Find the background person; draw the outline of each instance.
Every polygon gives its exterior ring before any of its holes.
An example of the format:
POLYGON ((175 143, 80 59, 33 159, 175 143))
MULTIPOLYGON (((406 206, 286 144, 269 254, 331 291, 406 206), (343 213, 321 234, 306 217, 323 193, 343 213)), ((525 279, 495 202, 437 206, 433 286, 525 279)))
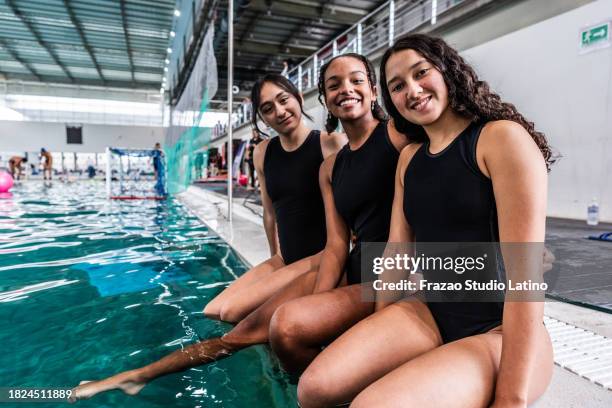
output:
POLYGON ((159 142, 154 144, 154 151, 152 159, 154 171, 154 175, 156 182, 155 186, 155 190, 160 197, 166 195, 165 186, 165 178, 164 153, 159 142))
POLYGON ((43 172, 43 176, 44 180, 51 180, 52 178, 52 171, 53 159, 52 154, 45 149, 46 148, 41 148, 40 155, 41 160, 42 162, 43 172))
POLYGON ((20 180, 21 174, 22 176, 22 164, 24 164, 28 162, 27 156, 21 157, 23 156, 12 156, 9 160, 9 171, 14 180, 20 180))
POLYGON ((255 186, 256 178, 256 174, 253 157, 253 153, 255 148, 263 139, 258 131, 254 129, 252 132, 252 137, 249 142, 246 152, 245 157, 245 162, 247 163, 249 174, 249 189, 255 189, 256 185, 255 186))

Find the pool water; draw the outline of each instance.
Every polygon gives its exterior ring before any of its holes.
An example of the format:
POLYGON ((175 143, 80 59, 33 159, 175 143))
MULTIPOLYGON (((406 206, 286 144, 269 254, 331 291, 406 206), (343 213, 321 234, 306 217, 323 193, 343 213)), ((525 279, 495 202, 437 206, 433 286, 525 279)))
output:
MULTIPOLYGON (((85 181, 73 184, 54 183, 49 185, 34 181, 15 185, 10 198, 0 198, 0 363, 0 387, 72 387, 82 380, 100 379, 121 371, 144 365, 196 340, 222 335, 232 326, 204 318, 202 312, 205 304, 246 268, 230 247, 176 201, 110 201, 105 198, 103 182, 85 181)), ((83 407, 295 407, 295 388, 290 385, 265 345, 243 350, 224 360, 158 379, 147 385, 137 396, 127 396, 119 391, 104 393, 76 405, 83 407)), ((33 404, 39 408, 49 404, 33 404)))

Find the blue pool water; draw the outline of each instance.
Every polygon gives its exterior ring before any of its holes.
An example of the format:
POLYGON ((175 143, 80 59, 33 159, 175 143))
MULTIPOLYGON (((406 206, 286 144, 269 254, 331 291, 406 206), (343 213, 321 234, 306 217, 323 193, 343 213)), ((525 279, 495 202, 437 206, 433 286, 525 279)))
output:
MULTIPOLYGON (((232 326, 207 319, 202 314, 203 306, 224 288, 229 281, 246 270, 245 266, 225 243, 175 201, 110 201, 105 198, 102 182, 85 181, 68 185, 55 182, 50 187, 38 182, 29 182, 13 187, 13 197, 0 199, 0 365, 0 387, 72 387, 82 380, 99 379, 121 371, 146 364, 190 343, 225 333, 232 326)), ((222 361, 158 379, 147 386, 136 396, 126 396, 118 391, 101 394, 76 405, 82 407, 280 407, 295 406, 295 391, 263 345, 241 351, 222 361)))

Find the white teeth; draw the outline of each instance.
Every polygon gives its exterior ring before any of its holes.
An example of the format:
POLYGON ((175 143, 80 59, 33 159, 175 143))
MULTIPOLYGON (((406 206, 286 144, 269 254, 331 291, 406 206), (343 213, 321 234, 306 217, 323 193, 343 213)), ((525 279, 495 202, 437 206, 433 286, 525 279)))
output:
POLYGON ((346 99, 341 102, 340 101, 340 106, 344 106, 350 104, 358 103, 359 101, 358 99, 354 98, 349 98, 351 99, 346 99))
POLYGON ((422 109, 427 103, 431 98, 432 97, 428 97, 424 98, 417 103, 412 105, 411 108, 418 111, 422 109))

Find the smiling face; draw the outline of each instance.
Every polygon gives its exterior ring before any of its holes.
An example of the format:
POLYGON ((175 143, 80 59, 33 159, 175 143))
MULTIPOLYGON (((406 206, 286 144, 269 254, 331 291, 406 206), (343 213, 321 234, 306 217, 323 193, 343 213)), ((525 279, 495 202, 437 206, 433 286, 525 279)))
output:
POLYGON ((343 121, 355 120, 363 117, 371 113, 371 107, 372 103, 376 98, 375 90, 373 90, 368 78, 367 70, 362 61, 352 57, 341 57, 333 60, 326 70, 324 78, 325 100, 327 108, 332 115, 343 121))
POLYGON ((278 133, 284 135, 290 134, 300 126, 302 116, 299 102, 293 95, 281 87, 271 82, 265 82, 262 87, 260 94, 261 102, 258 109, 262 119, 278 133))
POLYGON ((387 80, 386 86, 396 109, 408 121, 418 125, 425 126, 435 122, 444 112, 449 105, 448 90, 441 73, 434 65, 417 52, 411 49, 405 49, 392 54, 384 67, 387 80))

